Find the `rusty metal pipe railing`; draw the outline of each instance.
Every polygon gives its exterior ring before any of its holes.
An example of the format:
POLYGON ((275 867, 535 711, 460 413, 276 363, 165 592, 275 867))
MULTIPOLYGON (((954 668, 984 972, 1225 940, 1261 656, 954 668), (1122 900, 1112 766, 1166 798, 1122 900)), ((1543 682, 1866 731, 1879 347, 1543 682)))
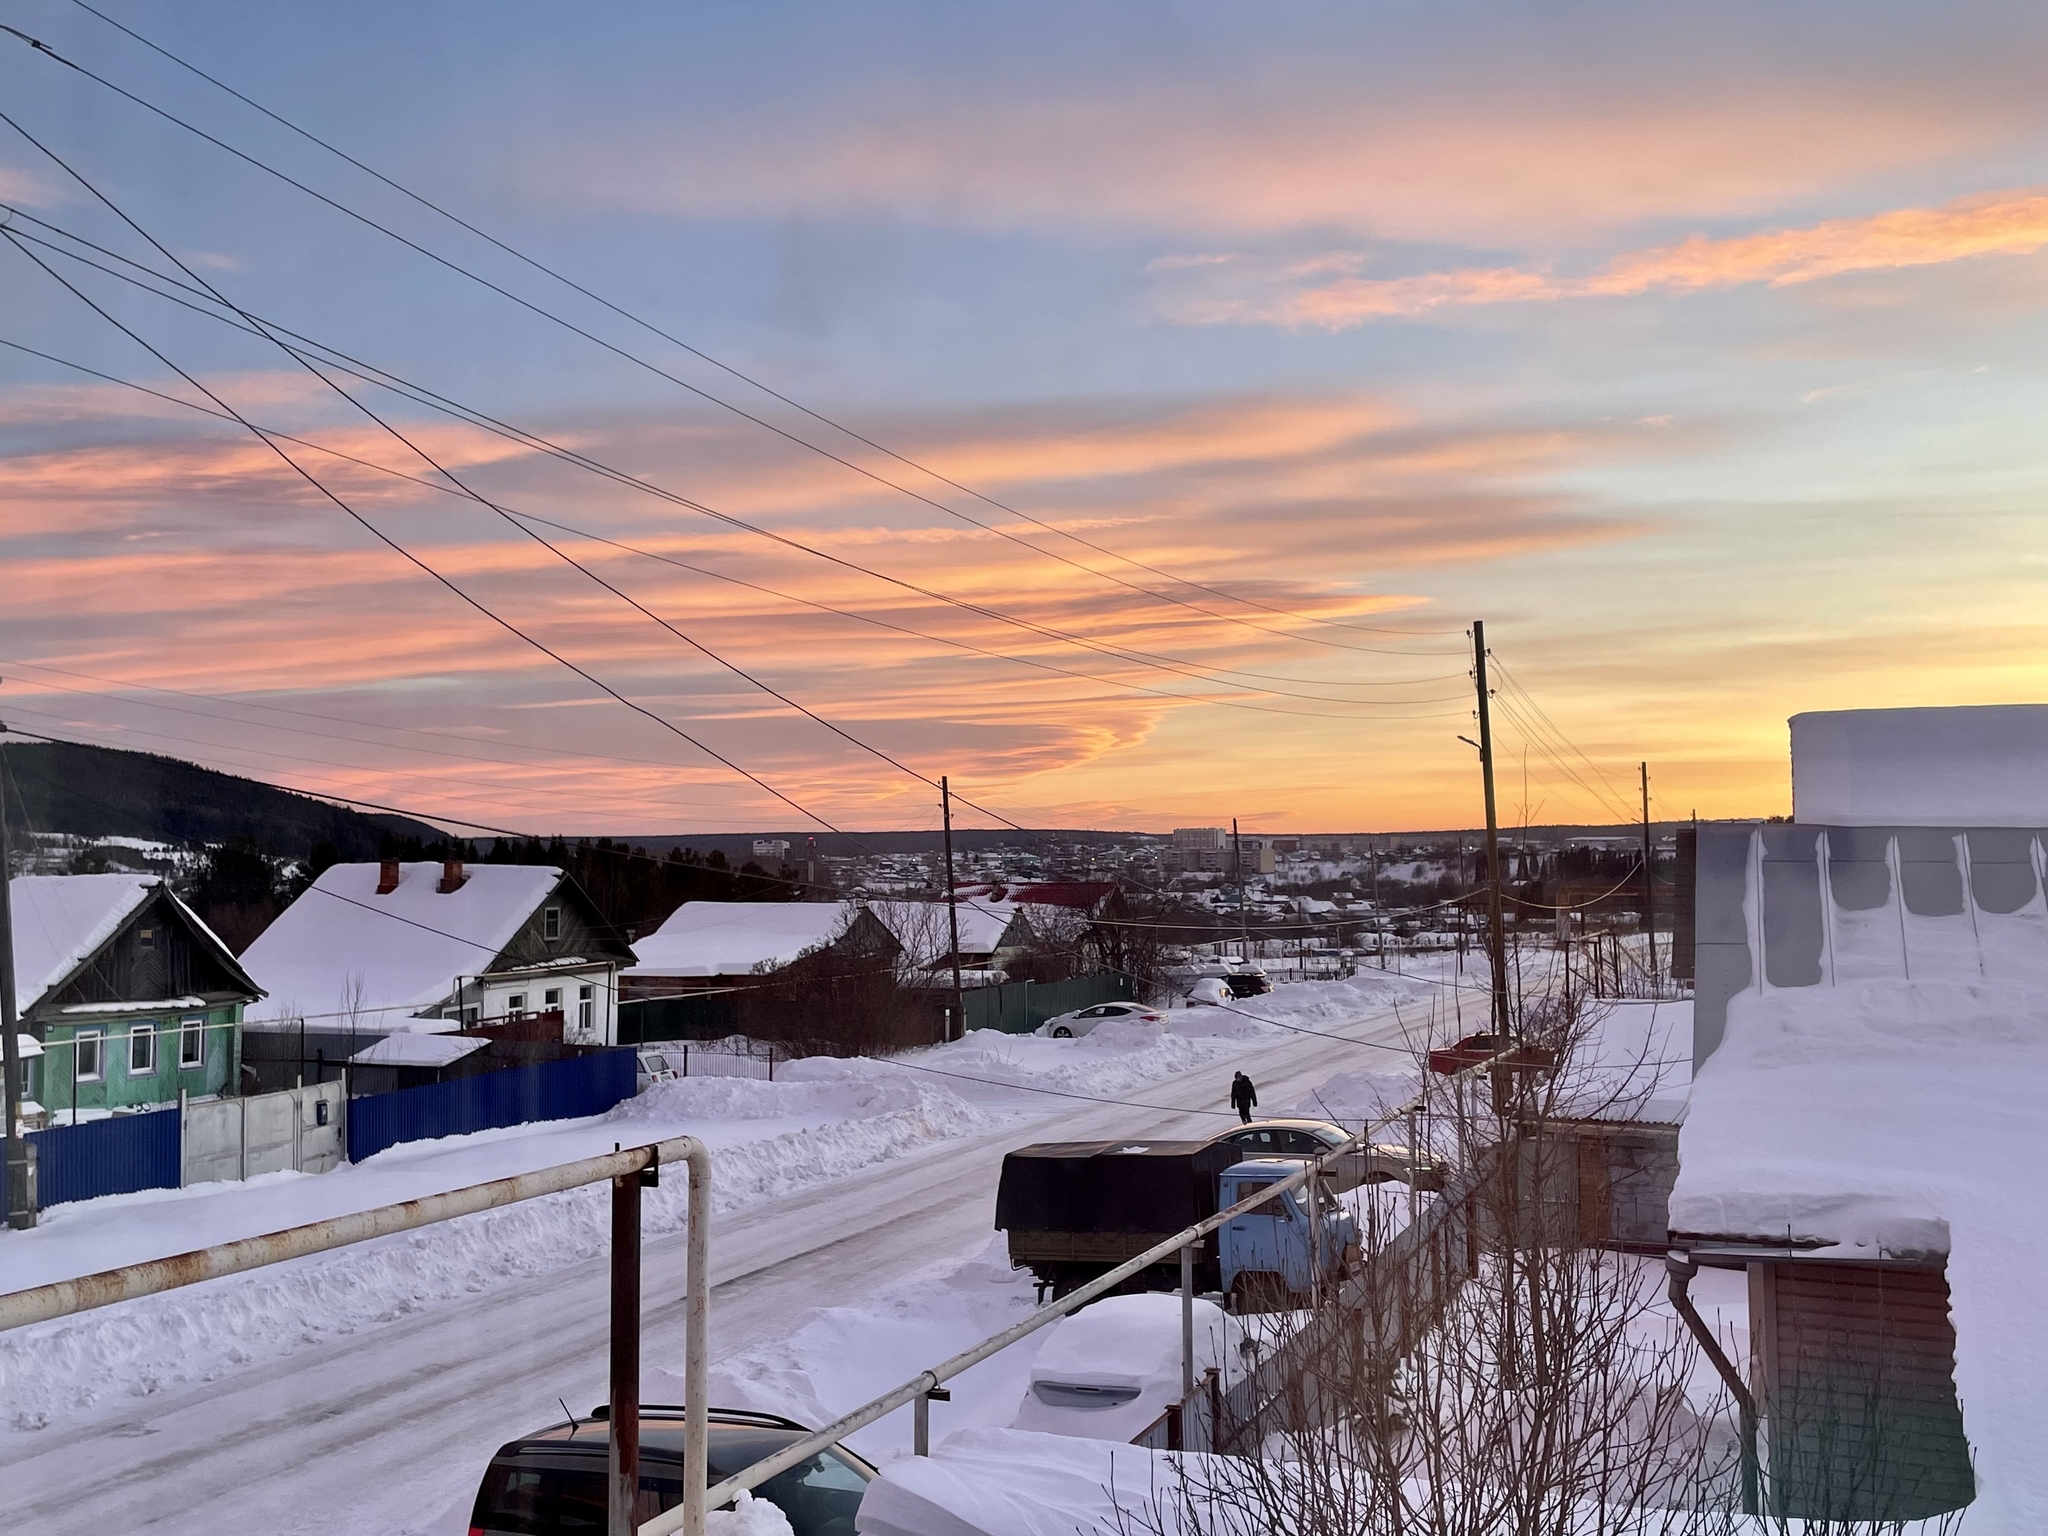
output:
MULTIPOLYGON (((688 1166, 685 1465, 687 1488, 700 1488, 708 1476, 708 1341, 710 1152, 696 1137, 683 1136, 206 1248, 0 1295, 1 1332, 249 1271, 595 1183, 630 1180, 636 1190, 644 1173, 669 1162, 688 1166)), ((705 1504, 701 1496, 686 1497, 667 1529, 703 1536, 705 1504)))

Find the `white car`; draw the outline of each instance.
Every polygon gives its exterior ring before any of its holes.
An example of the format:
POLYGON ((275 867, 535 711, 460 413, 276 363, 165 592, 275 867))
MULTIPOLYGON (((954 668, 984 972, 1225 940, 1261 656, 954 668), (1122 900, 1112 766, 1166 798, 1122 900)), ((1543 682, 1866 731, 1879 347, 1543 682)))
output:
MULTIPOLYGON (((1108 1296, 1055 1323, 1033 1362, 1028 1388, 1011 1428, 1127 1443, 1153 1425, 1181 1395, 1181 1299, 1177 1293, 1108 1296)), ((1241 1323, 1210 1301, 1195 1300, 1195 1377, 1198 1384, 1212 1367, 1220 1370, 1225 1391, 1237 1383, 1244 1369, 1241 1323)))
POLYGON ((1223 979, 1215 977, 1205 977, 1196 980, 1192 985, 1188 999, 1189 1006, 1230 1007, 1232 1002, 1232 995, 1223 979))
POLYGON ((1155 1024, 1164 1023, 1164 1014, 1146 1005, 1134 1002, 1111 1002, 1065 1013, 1048 1019, 1036 1033, 1062 1039, 1083 1037, 1103 1023, 1115 1020, 1138 1023, 1155 1024))

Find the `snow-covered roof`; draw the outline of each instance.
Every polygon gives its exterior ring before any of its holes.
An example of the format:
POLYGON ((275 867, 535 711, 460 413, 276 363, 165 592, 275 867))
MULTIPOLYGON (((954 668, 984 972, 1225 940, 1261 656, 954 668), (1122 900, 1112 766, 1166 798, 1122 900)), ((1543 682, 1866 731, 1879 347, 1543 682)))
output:
POLYGON ((1793 802, 1796 822, 1852 826, 2048 827, 2048 704, 1808 712, 1791 718, 1793 802))
POLYGON ((691 901, 678 908, 655 932, 634 941, 638 963, 623 972, 625 976, 690 977, 745 975, 764 969, 777 969, 838 939, 854 920, 859 908, 852 902, 798 903, 691 901))
POLYGON ((472 864, 457 891, 439 892, 444 866, 439 862, 401 863, 398 887, 379 896, 380 864, 358 863, 332 865, 258 937, 241 958, 244 966, 270 996, 247 1013, 252 1021, 338 1015, 347 1008, 351 983, 360 977, 362 1022, 385 1029, 452 996, 460 979, 482 974, 561 882, 563 873, 553 866, 472 864))
POLYGON ((120 929, 121 925, 156 892, 163 882, 155 875, 115 874, 16 876, 10 883, 18 1013, 26 1013, 41 997, 68 978, 120 929))
MULTIPOLYGON (((875 901, 868 904, 871 911, 905 947, 907 960, 916 965, 951 953, 951 934, 947 904, 942 901, 875 901)), ((992 953, 1004 943, 1006 934, 1024 913, 1022 905, 1013 901, 963 897, 957 899, 960 949, 963 954, 992 953)), ((1029 927, 1027 918, 1020 935, 1029 927)))
POLYGON ((432 1033, 398 1032, 380 1039, 349 1058, 352 1064, 368 1066, 407 1066, 437 1068, 448 1065, 486 1047, 489 1042, 485 1039, 432 1033))

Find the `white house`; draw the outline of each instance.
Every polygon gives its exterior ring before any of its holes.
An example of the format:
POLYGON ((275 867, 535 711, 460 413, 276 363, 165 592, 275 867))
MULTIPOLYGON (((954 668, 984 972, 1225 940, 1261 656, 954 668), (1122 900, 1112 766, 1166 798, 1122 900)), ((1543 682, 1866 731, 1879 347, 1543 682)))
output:
POLYGON ((332 865, 251 945, 241 962, 269 995, 247 1018, 246 1029, 303 1030, 356 1047, 396 1032, 450 1032, 466 1027, 561 1016, 562 1038, 570 1043, 615 1044, 617 975, 635 953, 572 879, 553 866, 390 861, 332 865))

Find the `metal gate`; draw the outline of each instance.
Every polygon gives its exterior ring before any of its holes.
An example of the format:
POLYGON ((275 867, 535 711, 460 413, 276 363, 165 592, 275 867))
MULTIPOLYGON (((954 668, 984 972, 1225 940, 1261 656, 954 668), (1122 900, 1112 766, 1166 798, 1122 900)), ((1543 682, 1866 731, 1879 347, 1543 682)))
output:
POLYGON ((320 1174, 344 1162, 347 1097, 342 1082, 332 1082, 258 1095, 186 1104, 183 1109, 182 1184, 242 1179, 286 1169, 320 1174))

